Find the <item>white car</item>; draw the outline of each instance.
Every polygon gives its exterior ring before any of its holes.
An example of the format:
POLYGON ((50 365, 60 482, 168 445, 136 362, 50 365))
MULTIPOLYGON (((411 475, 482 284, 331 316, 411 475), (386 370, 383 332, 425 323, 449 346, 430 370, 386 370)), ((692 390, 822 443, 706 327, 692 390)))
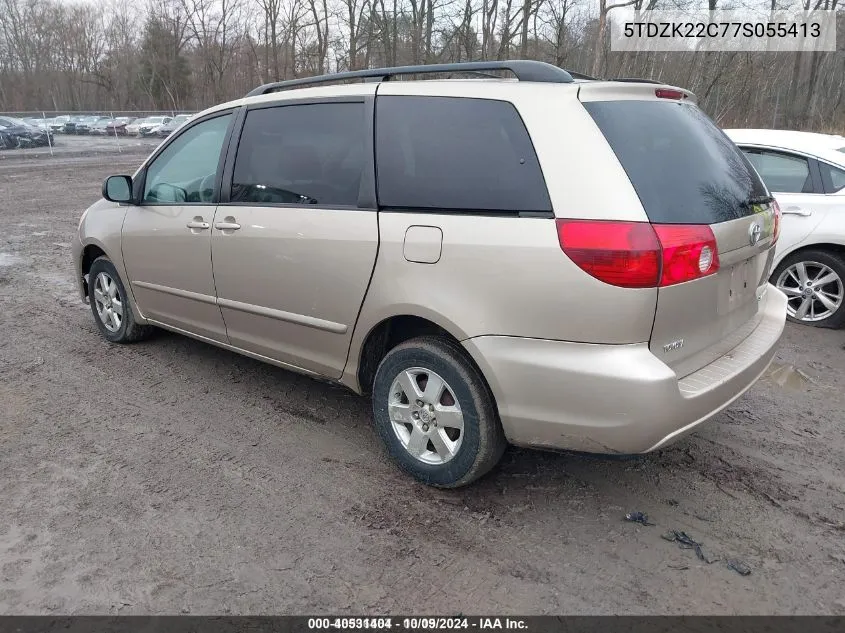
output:
POLYGON ((822 327, 839 327, 845 324, 845 137, 804 132, 756 129, 729 129, 724 132, 740 147, 775 197, 782 211, 782 226, 776 253, 771 281, 788 296, 788 317, 793 321, 822 327))
POLYGON ((131 123, 126 126, 126 134, 133 136, 139 134, 139 128, 147 123, 147 118, 143 117, 135 120, 131 123))
POLYGON ((163 125, 169 123, 172 119, 172 117, 166 116, 154 116, 148 118, 140 124, 138 126, 138 130, 137 132, 139 136, 155 136, 158 128, 163 125))

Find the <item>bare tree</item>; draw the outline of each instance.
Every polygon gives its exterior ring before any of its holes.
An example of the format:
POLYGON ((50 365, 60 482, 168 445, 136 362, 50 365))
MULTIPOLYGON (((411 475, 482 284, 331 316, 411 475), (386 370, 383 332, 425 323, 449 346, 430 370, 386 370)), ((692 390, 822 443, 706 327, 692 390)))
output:
POLYGON ((607 49, 606 39, 607 23, 608 13, 612 10, 633 5, 638 0, 621 0, 614 4, 608 4, 608 0, 599 0, 598 30, 592 69, 592 76, 599 76, 604 73, 606 62, 607 49))
MULTIPOLYGON (((733 125, 781 126, 843 133, 845 125, 845 50, 753 53, 699 51, 618 53, 606 50, 608 20, 618 8, 631 6, 637 15, 656 8, 719 7, 718 0, 341 0, 147 0, 144 5, 115 0, 0 0, 0 111, 79 109, 200 109, 220 101, 241 96, 258 82, 373 66, 519 57, 538 59, 588 74, 653 78, 693 90, 701 106, 721 123, 733 125)), ((839 15, 841 31, 845 16, 840 0, 802 0, 802 9, 827 11, 839 15)), ((743 4, 774 12, 787 0, 743 0, 743 4)))

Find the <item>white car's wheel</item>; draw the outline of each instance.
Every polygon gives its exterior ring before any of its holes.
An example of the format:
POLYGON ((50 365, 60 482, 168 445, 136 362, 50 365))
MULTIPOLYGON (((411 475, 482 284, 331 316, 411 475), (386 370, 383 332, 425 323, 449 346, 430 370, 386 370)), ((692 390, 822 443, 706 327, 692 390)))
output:
POLYGON ((791 321, 813 326, 837 328, 845 324, 845 260, 841 255, 827 251, 811 249, 792 254, 783 261, 772 276, 772 281, 787 297, 787 316, 791 321))

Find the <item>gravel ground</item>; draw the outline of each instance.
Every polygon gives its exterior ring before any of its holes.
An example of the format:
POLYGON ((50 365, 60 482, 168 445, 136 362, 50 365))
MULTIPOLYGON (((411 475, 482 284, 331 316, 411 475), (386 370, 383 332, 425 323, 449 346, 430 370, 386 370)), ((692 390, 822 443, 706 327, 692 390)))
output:
POLYGON ((788 325, 773 372, 701 432, 654 455, 626 460, 510 449, 499 468, 473 487, 449 493, 426 488, 400 474, 386 459, 370 423, 369 402, 352 393, 166 332, 143 344, 112 347, 99 336, 89 310, 75 295, 69 245, 82 210, 96 198, 104 175, 132 172, 142 154, 127 154, 0 161, 0 552, 0 613, 124 614, 171 613, 359 613, 808 614, 845 614, 845 350, 845 333, 788 325), (668 529, 685 530, 721 560, 708 564, 660 536, 668 529), (647 512, 654 527, 624 522, 622 516, 633 509, 647 512), (726 567, 726 558, 741 558, 753 571, 745 577, 726 567))

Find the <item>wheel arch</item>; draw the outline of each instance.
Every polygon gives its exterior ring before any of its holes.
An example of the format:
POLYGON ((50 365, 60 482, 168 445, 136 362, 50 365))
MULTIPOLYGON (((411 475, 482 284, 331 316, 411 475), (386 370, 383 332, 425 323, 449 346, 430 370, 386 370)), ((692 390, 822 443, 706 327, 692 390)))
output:
MULTIPOLYGON (((106 257, 115 266, 128 296, 129 304, 135 319, 140 324, 147 323, 138 307, 131 284, 120 252, 116 256, 108 246, 96 238, 89 237, 82 242, 76 264, 82 291, 87 299, 88 293, 88 281, 87 276, 94 261, 100 257, 106 257)), ((119 241, 115 248, 119 248, 119 241)))
POLYGON ((93 263, 97 258, 105 256, 111 260, 104 249, 100 244, 92 242, 84 246, 81 251, 81 256, 79 264, 82 280, 81 282, 86 296, 88 292, 88 281, 87 276, 93 263))
POLYGON ((775 273, 782 263, 789 257, 801 252, 812 250, 818 250, 830 252, 845 259, 845 238, 840 242, 833 239, 809 243, 803 242, 796 245, 788 251, 778 254, 771 271, 770 280, 773 280, 775 273))
POLYGON ((486 382, 487 378, 472 356, 460 343, 467 338, 466 334, 452 322, 437 315, 433 315, 421 310, 398 310, 364 327, 359 323, 351 345, 350 352, 341 381, 359 394, 370 394, 374 377, 379 364, 386 354, 392 349, 403 342, 416 337, 430 335, 439 336, 449 339, 464 349, 467 358, 479 371, 486 382))

